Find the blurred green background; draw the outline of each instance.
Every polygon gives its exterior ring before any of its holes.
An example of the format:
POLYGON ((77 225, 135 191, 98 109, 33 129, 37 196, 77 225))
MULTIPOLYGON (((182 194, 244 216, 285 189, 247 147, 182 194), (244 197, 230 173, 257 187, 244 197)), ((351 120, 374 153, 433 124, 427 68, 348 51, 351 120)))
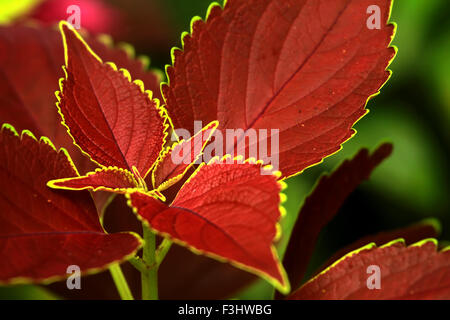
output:
MULTIPOLYGON (((437 218, 442 224, 441 240, 450 240, 450 182, 449 158, 450 136, 449 132, 450 112, 450 0, 395 0, 391 18, 398 26, 393 44, 398 47, 398 54, 390 68, 393 72, 391 79, 383 88, 380 95, 369 102, 370 113, 355 125, 358 132, 356 136, 344 145, 343 151, 326 159, 322 164, 309 169, 301 175, 288 180, 288 200, 285 204, 288 213, 283 222, 284 234, 280 244, 281 252, 285 246, 290 229, 295 220, 299 209, 317 179, 322 173, 331 171, 345 159, 352 157, 362 146, 373 150, 381 143, 387 141, 394 143, 394 154, 376 169, 370 180, 362 184, 348 199, 334 220, 322 231, 309 269, 311 273, 339 249, 366 235, 401 227, 431 217, 437 218)), ((136 53, 151 56, 152 67, 163 69, 165 64, 170 63, 170 47, 180 46, 180 32, 189 30, 190 18, 196 15, 204 17, 210 0, 136 0, 127 2, 111 0, 112 4, 139 15, 136 21, 145 21, 145 6, 150 5, 153 16, 157 17, 158 22, 147 20, 154 29, 146 28, 142 37, 131 37, 133 30, 115 37, 135 45, 136 53)), ((50 294, 40 287, 26 286, 10 288, 0 288, 0 298, 51 298, 50 294)), ((261 280, 238 297, 257 299, 269 298, 272 293, 271 287, 261 280)))

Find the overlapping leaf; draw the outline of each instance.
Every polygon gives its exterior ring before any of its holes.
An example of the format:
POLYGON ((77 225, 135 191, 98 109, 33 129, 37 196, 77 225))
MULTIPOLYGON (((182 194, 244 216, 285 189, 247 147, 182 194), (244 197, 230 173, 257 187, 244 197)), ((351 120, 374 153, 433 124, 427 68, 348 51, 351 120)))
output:
POLYGON ((50 281, 66 276, 68 266, 77 265, 84 274, 102 270, 111 264, 125 259, 134 254, 141 244, 139 237, 128 233, 106 234, 100 224, 95 207, 89 194, 84 192, 69 195, 66 191, 53 191, 45 185, 48 180, 65 176, 72 176, 78 174, 65 150, 57 151, 48 139, 42 138, 38 142, 30 132, 24 131, 20 138, 11 126, 3 126, 0 135, 0 181, 2 185, 0 189, 0 255, 2 259, 0 266, 0 283, 35 282, 50 281))
MULTIPOLYGON (((64 63, 64 52, 60 34, 55 28, 45 27, 38 25, 14 25, 10 26, 0 26, 0 100, 2 104, 0 111, 1 122, 9 122, 19 130, 29 129, 36 134, 48 136, 58 147, 67 148, 79 170, 83 173, 92 168, 89 160, 81 155, 80 151, 73 144, 72 140, 67 134, 67 130, 60 124, 61 120, 55 107, 55 98, 54 93, 58 88, 58 79, 64 75, 61 67, 64 63)), ((91 48, 106 61, 112 61, 120 68, 126 68, 135 77, 143 81, 146 89, 153 91, 155 98, 160 98, 159 82, 160 78, 155 73, 146 71, 146 65, 143 59, 134 59, 131 47, 119 47, 115 48, 111 45, 112 41, 106 37, 94 38, 86 35, 85 38, 91 48)))
POLYGON ((373 235, 369 235, 362 238, 341 249, 325 262, 318 272, 322 271, 345 255, 364 246, 365 245, 373 242, 377 245, 382 245, 400 238, 404 239, 406 245, 410 245, 420 241, 423 239, 436 238, 440 235, 441 230, 441 226, 439 221, 435 219, 427 219, 402 228, 381 232, 373 235))
POLYGON ((348 254, 304 285, 289 298, 294 299, 435 299, 450 299, 450 250, 437 251, 437 242, 431 239, 422 241, 406 248, 403 241, 395 241, 379 248, 373 243, 348 254), (371 287, 375 281, 370 278, 380 275, 379 289, 371 287), (368 273, 369 266, 375 266, 379 268, 379 274, 374 274, 376 268, 370 268, 368 273))
POLYGON ((127 170, 115 167, 107 167, 105 168, 100 168, 83 176, 77 177, 56 179, 48 182, 48 186, 56 189, 77 190, 92 189, 90 190, 96 191, 100 190, 118 193, 125 193, 129 189, 138 188, 139 184, 133 174, 127 170))
MULTIPOLYGON (((175 128, 193 129, 194 121, 210 122, 217 119, 220 124, 219 129, 242 129, 238 143, 250 129, 279 129, 279 163, 283 177, 291 176, 316 163, 340 149, 340 145, 353 135, 352 125, 366 113, 365 105, 369 97, 375 95, 391 74, 386 69, 396 51, 389 47, 394 31, 394 26, 386 24, 389 19, 391 0, 330 1, 320 0, 299 1, 295 0, 228 0, 223 9, 216 4, 209 8, 206 23, 197 18, 192 21, 191 34, 183 34, 183 51, 176 48, 173 52, 173 65, 166 70, 170 81, 162 87, 168 111, 175 128), (380 29, 368 29, 367 24, 367 8, 373 5, 380 7, 380 29)), ((276 137, 276 132, 268 131, 266 136, 259 131, 259 145, 271 143, 276 137)), ((229 153, 236 150, 225 150, 229 153)))
POLYGON ((263 169, 261 164, 247 162, 228 165, 226 159, 215 158, 207 165, 201 164, 197 170, 183 186, 170 206, 163 203, 146 194, 135 192, 130 195, 130 204, 141 218, 154 230, 197 252, 230 262, 234 265, 263 277, 272 283, 280 290, 286 293, 289 289, 289 285, 283 269, 278 260, 273 244, 278 234, 277 223, 281 215, 280 196, 281 185, 276 180, 277 176, 260 174, 263 169))
POLYGON ((188 140, 182 140, 165 149, 160 155, 157 161, 155 168, 152 173, 152 184, 155 189, 163 190, 178 182, 186 173, 199 159, 205 146, 218 126, 218 121, 213 121, 188 140))
POLYGON ((144 176, 149 172, 163 147, 166 134, 165 114, 156 101, 151 98, 152 93, 143 89, 143 85, 141 81, 132 82, 128 71, 118 72, 114 64, 104 63, 88 46, 69 24, 62 22, 60 25, 63 36, 66 58, 65 68, 66 76, 60 83, 61 87, 58 106, 64 121, 76 144, 96 162, 103 166, 116 166, 132 172, 133 165, 144 176))
POLYGON ((311 195, 309 195, 301 209, 294 227, 290 241, 284 257, 283 262, 290 279, 293 289, 299 286, 303 277, 314 249, 316 241, 322 228, 333 218, 346 199, 356 188, 360 184, 369 177, 372 171, 386 158, 392 153, 392 145, 388 144, 383 144, 370 155, 367 149, 362 149, 353 159, 344 161, 331 175, 322 176, 311 195))

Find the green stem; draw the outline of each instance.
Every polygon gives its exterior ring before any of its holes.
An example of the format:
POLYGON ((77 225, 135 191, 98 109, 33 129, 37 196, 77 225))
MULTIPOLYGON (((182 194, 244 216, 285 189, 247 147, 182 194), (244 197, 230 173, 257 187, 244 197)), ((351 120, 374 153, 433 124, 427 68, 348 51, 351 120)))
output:
POLYGON ((143 234, 145 243, 143 250, 143 262, 149 267, 143 272, 141 272, 142 296, 143 300, 158 300, 158 269, 156 265, 156 236, 147 226, 143 224, 143 234))
POLYGON ((172 245, 172 241, 166 238, 164 238, 164 240, 162 242, 159 246, 156 252, 156 263, 158 267, 164 259, 172 245))
POLYGON ((141 273, 146 271, 147 267, 146 265, 140 257, 136 256, 132 258, 127 261, 134 266, 140 273, 141 271, 141 273))
POLYGON ((117 289, 122 300, 134 300, 133 296, 129 288, 128 284, 119 264, 114 264, 109 267, 109 269, 117 289))

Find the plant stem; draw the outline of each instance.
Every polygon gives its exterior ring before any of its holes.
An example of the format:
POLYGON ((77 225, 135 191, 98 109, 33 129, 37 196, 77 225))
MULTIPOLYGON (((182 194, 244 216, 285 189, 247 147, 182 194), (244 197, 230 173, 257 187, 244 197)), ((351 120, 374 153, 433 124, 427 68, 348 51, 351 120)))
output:
POLYGON ((164 238, 164 240, 162 242, 159 246, 156 252, 156 263, 158 267, 164 259, 172 245, 172 241, 166 238, 164 238))
POLYGON ((133 296, 129 288, 128 284, 119 264, 114 264, 109 267, 109 269, 117 289, 122 300, 134 300, 133 296))
POLYGON ((140 273, 141 271, 141 273, 146 271, 147 267, 146 265, 140 257, 136 256, 132 258, 127 261, 134 266, 140 273))
POLYGON ((144 242, 143 255, 142 259, 144 263, 149 267, 143 272, 141 272, 142 298, 144 300, 158 300, 158 269, 156 263, 156 236, 147 226, 143 224, 143 233, 145 244, 144 242))

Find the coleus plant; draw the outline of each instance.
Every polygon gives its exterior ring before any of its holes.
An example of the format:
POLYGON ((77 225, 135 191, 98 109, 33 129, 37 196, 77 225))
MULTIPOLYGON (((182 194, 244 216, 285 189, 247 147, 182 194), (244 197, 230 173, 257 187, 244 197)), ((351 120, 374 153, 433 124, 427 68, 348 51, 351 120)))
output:
MULTIPOLYGON (((127 260, 141 272, 142 299, 158 299, 158 269, 174 241, 196 253, 217 259, 265 279, 291 299, 450 298, 450 253, 445 248, 437 252, 436 233, 436 228, 426 223, 362 239, 359 248, 352 246, 327 263, 321 272, 301 286, 319 232, 335 214, 345 199, 392 150, 390 144, 384 144, 371 154, 364 149, 330 175, 322 177, 302 207, 283 260, 279 256, 275 245, 281 234, 279 221, 286 213, 282 206, 284 181, 338 151, 343 143, 354 135, 353 124, 366 114, 365 104, 389 78, 387 67, 396 53, 390 45, 395 25, 388 24, 391 5, 389 0, 316 1, 230 0, 223 5, 211 4, 205 20, 193 18, 190 32, 182 35, 183 48, 172 50, 173 64, 166 69, 167 83, 156 70, 146 71, 144 62, 109 44, 102 38, 81 35, 65 22, 60 22, 59 31, 37 25, 13 25, 0 28, 0 70, 1 118, 4 123, 0 136, 0 161, 3 186, 0 192, 0 283, 47 283, 66 277, 67 266, 78 265, 84 275, 109 268, 121 297, 128 300, 132 295, 119 265, 127 260), (264 160, 235 156, 239 141, 249 129, 279 129, 279 172, 264 160), (143 226, 142 236, 132 232, 106 233, 102 225, 103 213, 110 203, 111 195, 124 196, 143 226), (201 163, 202 155, 213 143, 214 134, 228 129, 242 129, 242 134, 223 155, 201 163), (382 290, 370 290, 366 284, 369 265, 378 265, 381 271, 382 290), (367 8, 373 5, 380 7, 381 28, 367 28, 367 8), (52 107, 54 87, 63 63, 63 76, 60 80, 56 107, 52 107), (174 133, 180 128, 189 131, 193 138, 181 139, 174 133), (184 159, 180 164, 173 161, 174 153, 184 159), (195 120, 207 125, 195 131, 195 120), (156 233, 165 239, 158 245, 156 233), (35 138, 33 134, 50 137, 35 138)), ((275 137, 265 136, 258 143, 275 137)))

